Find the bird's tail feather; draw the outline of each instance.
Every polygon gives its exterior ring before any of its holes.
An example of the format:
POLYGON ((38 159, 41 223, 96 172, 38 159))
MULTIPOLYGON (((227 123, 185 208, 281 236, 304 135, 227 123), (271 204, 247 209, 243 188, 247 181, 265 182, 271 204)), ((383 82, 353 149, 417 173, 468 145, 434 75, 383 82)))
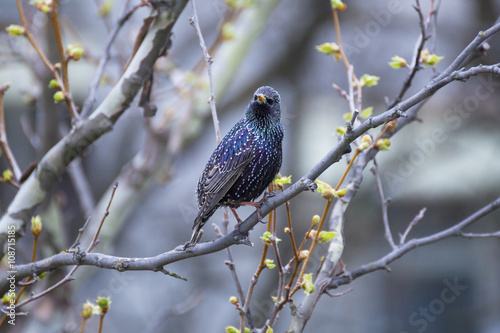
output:
POLYGON ((191 245, 193 245, 198 242, 201 237, 203 232, 201 228, 202 228, 204 224, 200 216, 197 216, 194 222, 193 228, 193 232, 190 240, 188 244, 191 245))

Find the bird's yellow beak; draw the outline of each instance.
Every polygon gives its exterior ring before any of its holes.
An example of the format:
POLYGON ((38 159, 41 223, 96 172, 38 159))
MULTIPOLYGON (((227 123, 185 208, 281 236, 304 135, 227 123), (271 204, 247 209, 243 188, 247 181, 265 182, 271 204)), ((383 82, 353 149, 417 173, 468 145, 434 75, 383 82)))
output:
POLYGON ((257 94, 257 100, 262 103, 266 103, 267 101, 263 94, 259 94, 258 96, 257 94))

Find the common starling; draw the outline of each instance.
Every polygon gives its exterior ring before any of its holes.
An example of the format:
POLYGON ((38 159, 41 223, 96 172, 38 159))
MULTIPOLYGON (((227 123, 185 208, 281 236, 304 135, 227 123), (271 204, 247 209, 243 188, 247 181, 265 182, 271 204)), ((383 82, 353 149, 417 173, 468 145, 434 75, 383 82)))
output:
POLYGON ((199 212, 194 221, 193 232, 189 245, 193 244, 197 241, 200 230, 206 222, 220 206, 226 206, 236 208, 243 204, 247 204, 259 196, 273 180, 279 171, 282 163, 282 143, 284 132, 280 119, 281 115, 280 97, 277 91, 267 85, 257 89, 246 109, 244 118, 237 122, 216 148, 209 159, 199 180, 196 191, 198 200, 199 212))

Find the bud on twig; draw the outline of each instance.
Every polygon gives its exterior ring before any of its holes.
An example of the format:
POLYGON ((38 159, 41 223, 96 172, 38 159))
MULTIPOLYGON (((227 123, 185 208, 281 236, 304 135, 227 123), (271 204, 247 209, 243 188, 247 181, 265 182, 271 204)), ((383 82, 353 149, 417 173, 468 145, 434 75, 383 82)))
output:
POLYGON ((7 182, 11 181, 13 177, 13 174, 11 170, 9 169, 7 169, 3 171, 2 175, 3 179, 7 182))
POLYGON ((314 230, 310 230, 306 235, 306 238, 315 238, 315 237, 317 233, 317 231, 313 229, 314 230))
POLYGON ((84 52, 84 49, 81 47, 73 44, 69 44, 66 53, 67 51, 68 56, 75 61, 77 61, 80 59, 84 52))
POLYGON ((23 26, 17 25, 12 24, 7 27, 6 26, 6 31, 8 32, 10 36, 22 36, 25 34, 25 30, 23 26))
POLYGON ((31 221, 31 225, 30 229, 35 237, 39 236, 41 233, 43 228, 42 224, 42 220, 39 214, 36 216, 32 217, 31 221))
POLYGON ((56 92, 53 96, 55 104, 56 103, 58 103, 64 101, 66 98, 63 91, 60 91, 56 92))
POLYGON ((307 250, 303 250, 299 252, 299 259, 301 260, 305 260, 309 255, 309 251, 307 250))
POLYGON ((81 317, 86 319, 90 318, 94 311, 94 305, 89 301, 87 301, 83 304, 82 309, 81 317))
POLYGON ((271 259, 266 259, 264 263, 267 268, 269 269, 273 269, 276 265, 275 265, 273 260, 271 259))
POLYGON ((111 302, 110 297, 98 297, 96 301, 97 306, 98 305, 101 312, 103 314, 107 313, 110 307, 111 302))

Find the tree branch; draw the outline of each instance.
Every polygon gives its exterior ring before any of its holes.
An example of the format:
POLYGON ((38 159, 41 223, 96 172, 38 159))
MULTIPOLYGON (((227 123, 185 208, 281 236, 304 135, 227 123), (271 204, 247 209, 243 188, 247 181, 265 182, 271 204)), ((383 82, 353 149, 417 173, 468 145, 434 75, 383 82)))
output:
POLYGON ((62 84, 61 88, 64 94, 66 103, 70 112, 71 117, 73 121, 76 121, 79 117, 74 103, 69 84, 68 63, 70 59, 68 55, 66 54, 64 46, 59 22, 58 11, 58 1, 53 1, 48 15, 50 19, 53 28, 58 52, 61 63, 61 73, 63 86, 62 84))
POLYGON ((392 234, 389 223, 388 216, 388 205, 390 202, 390 198, 385 198, 383 191, 382 184, 378 170, 378 167, 374 159, 374 164, 371 169, 371 170, 374 175, 376 181, 378 192, 380 198, 382 210, 382 214, 385 233, 385 237, 392 249, 396 249, 396 246, 393 239, 392 234))
MULTIPOLYGON (((79 267, 79 265, 75 265, 65 277, 57 283, 45 290, 37 294, 33 294, 22 302, 16 304, 16 309, 18 309, 24 305, 29 303, 42 297, 66 283, 75 279, 73 275, 79 267)), ((109 209, 113 200, 114 195, 116 191, 118 184, 115 184, 114 189, 111 196, 106 210, 101 220, 98 230, 94 236, 93 241, 87 248, 86 253, 90 253, 95 246, 97 246, 99 233, 104 222, 109 214, 109 209)), ((81 237, 81 233, 79 233, 75 242, 76 245, 81 237)), ((33 262, 35 257, 36 243, 36 237, 33 255, 33 262)), ((87 221, 82 229, 82 233, 83 232, 89 221, 88 219, 87 221)), ((81 253, 78 248, 74 254, 81 255, 81 253)))
POLYGON ((37 168, 23 184, 0 221, 0 257, 4 256, 8 227, 14 225, 19 237, 22 229, 33 214, 34 210, 43 200, 56 181, 63 173, 71 161, 76 157, 81 155, 87 147, 97 140, 100 136, 112 129, 115 123, 129 107, 140 89, 144 81, 149 75, 157 58, 165 53, 171 31, 173 26, 186 4, 187 0, 179 0, 173 3, 164 4, 161 0, 155 13, 155 22, 144 39, 139 49, 135 55, 125 73, 98 108, 94 111, 90 117, 78 124, 43 157, 37 168))
MULTIPOLYGON (((418 70, 422 69, 419 64, 420 60, 420 56, 426 41, 427 41, 428 37, 426 32, 429 21, 428 21, 426 25, 422 11, 419 0, 416 0, 416 3, 414 7, 419 17, 419 23, 421 34, 417 43, 413 57, 413 62, 408 76, 404 82, 400 91, 394 101, 389 104, 387 108, 391 108, 401 101, 403 97, 408 90, 411 86, 413 80, 418 70)), ((433 13, 432 8, 429 14, 429 20, 433 13)))
MULTIPOLYGON (((389 137, 395 133, 401 128, 411 122, 415 117, 424 101, 447 83, 448 79, 464 81, 480 72, 487 71, 494 73, 498 73, 498 64, 490 66, 479 66, 471 68, 467 70, 449 70, 452 65, 445 70, 450 74, 446 76, 441 76, 439 80, 435 79, 425 88, 411 97, 387 111, 379 116, 383 116, 392 111, 395 119, 405 114, 405 118, 401 121, 396 130, 388 132, 385 127, 382 133, 389 137), (408 111, 409 115, 404 111, 408 111)), ((325 260, 326 265, 323 265, 321 270, 314 282, 315 290, 312 294, 307 295, 301 303, 293 316, 288 332, 302 332, 313 311, 316 304, 324 291, 331 289, 330 285, 336 269, 338 261, 333 260, 325 260)), ((374 158, 378 151, 377 149, 371 149, 360 156, 349 185, 350 189, 345 197, 338 200, 335 206, 331 219, 332 221, 341 220, 351 198, 357 191, 362 180, 362 171, 370 160, 374 158), (335 209, 339 204, 344 208, 335 213, 335 209)), ((495 33, 500 29, 500 25, 496 24, 495 26, 487 30, 484 34, 490 36, 495 33)), ((476 37, 467 48, 473 51, 477 45, 481 42, 480 38, 476 37)), ((355 132, 367 124, 373 124, 374 119, 378 117, 374 117, 364 122, 356 128, 355 132)), ((387 262, 383 262, 374 270, 381 269, 388 269, 387 262)), ((327 254, 327 258, 332 257, 337 252, 329 249, 327 254)), ((352 274, 346 273, 341 276, 351 277, 352 274)), ((351 138, 351 134, 346 132, 345 137, 351 138)), ((345 282, 344 284, 350 283, 352 279, 345 282)), ((335 223, 332 223, 331 228, 335 227, 335 223)), ((401 247, 392 252, 398 251, 401 247)), ((373 267, 371 263, 368 267, 373 267)), ((408 243, 403 246, 406 247, 408 243)))
POLYGON ((194 0, 191 0, 194 15, 190 19, 190 23, 194 28, 197 34, 199 41, 201 49, 202 48, 204 59, 205 59, 210 89, 210 96, 208 100, 210 106, 214 127, 217 143, 220 143, 221 138, 220 131, 219 122, 216 109, 214 87, 212 71, 212 67, 213 59, 208 52, 199 24, 198 17, 194 0))
POLYGON ((405 243, 406 239, 407 236, 414 226, 421 220, 422 220, 426 211, 426 209, 425 207, 420 210, 420 211, 410 223, 402 235, 400 235, 400 245, 402 245, 405 243))
MULTIPOLYGON (((346 272, 340 276, 333 278, 328 287, 328 289, 333 289, 351 282, 357 278, 374 271, 386 269, 388 265, 414 249, 437 242, 450 237, 468 237, 469 234, 463 234, 463 230, 483 217, 500 208, 500 197, 495 200, 474 213, 465 219, 451 227, 429 236, 410 240, 395 250, 389 253, 382 258, 369 264, 363 265, 349 272, 346 272)), ((490 234, 493 238, 497 233, 490 234)))
MULTIPOLYGON (((89 114, 93 107, 96 99, 95 97, 99 83, 104 73, 105 68, 110 58, 110 51, 113 44, 114 43, 119 32, 125 23, 132 15, 142 4, 141 2, 124 13, 118 21, 109 35, 105 48, 104 53, 101 57, 97 68, 95 76, 93 80, 90 85, 89 94, 84 103, 82 107, 81 116, 85 117, 89 114)), ((123 10, 126 11, 126 6, 124 6, 123 10)))
POLYGON ((5 91, 9 88, 9 84, 5 84, 0 87, 0 146, 7 159, 9 165, 13 172, 16 183, 21 179, 22 172, 17 162, 8 142, 5 124, 4 105, 3 100, 5 91))
MULTIPOLYGON (((117 194, 114 204, 117 209, 108 219, 101 232, 101 246, 109 244, 115 236, 131 211, 137 200, 154 182, 152 180, 157 176, 159 172, 168 173, 176 161, 182 148, 194 140, 202 132, 190 130, 193 121, 204 121, 206 117, 206 112, 200 112, 200 105, 206 110, 206 91, 194 85, 185 86, 184 82, 178 83, 180 74, 177 78, 171 77, 175 89, 183 92, 174 96, 169 104, 169 112, 159 112, 150 122, 152 130, 148 131, 147 137, 141 149, 121 171, 115 180, 119 182, 121 190, 117 194), (171 121, 172 117, 182 119, 174 125, 171 121)), ((279 0, 269 0, 258 6, 251 6, 235 14, 235 10, 227 14, 227 20, 234 19, 231 23, 235 27, 238 38, 222 41, 222 30, 218 29, 220 36, 216 37, 217 48, 212 45, 211 50, 217 49, 216 55, 218 60, 213 65, 215 95, 223 95, 237 71, 246 54, 260 34, 279 0)), ((106 198, 112 189, 108 188, 97 204, 95 212, 102 212, 106 204, 106 198)), ((160 88, 155 90, 154 99, 170 97, 165 91, 160 88)), ((196 73, 200 72, 205 64, 203 58, 197 66, 192 70, 196 73)), ((91 240, 85 234, 81 242, 85 243, 91 240)))
MULTIPOLYGON (((70 254, 58 254, 33 264, 21 265, 16 268, 19 278, 25 277, 33 273, 39 273, 51 270, 58 267, 77 264, 94 266, 122 271, 129 270, 157 270, 165 265, 188 258, 216 252, 234 244, 238 244, 246 239, 246 235, 259 221, 255 211, 240 225, 239 230, 234 230, 226 236, 213 241, 197 244, 187 249, 187 251, 182 251, 183 246, 150 258, 125 258, 93 253, 87 255, 82 259, 76 259, 70 254)), ((405 111, 423 101, 444 86, 456 80, 464 80, 479 73, 491 73, 499 70, 498 64, 491 66, 478 66, 452 74, 437 81, 433 81, 420 91, 395 107, 377 116, 372 117, 365 121, 354 129, 349 137, 344 136, 332 150, 317 164, 298 181, 281 193, 267 199, 262 205, 260 209, 262 215, 266 214, 302 192, 314 188, 314 180, 333 164, 339 161, 348 145, 355 139, 365 133, 368 129, 377 127, 392 119, 397 118, 405 111)), ((33 188, 34 192, 28 197, 30 201, 33 194, 36 198, 40 190, 38 183, 34 178, 39 177, 41 170, 43 175, 43 158, 41 162, 42 167, 37 168, 36 175, 32 174, 24 184, 11 205, 17 204, 16 200, 23 189, 33 188)), ((7 226, 11 223, 18 224, 24 220, 20 219, 14 219, 11 214, 5 214, 0 223, 1 230, 5 238, 0 240, 0 245, 6 244, 7 226)), ((3 279, 0 284, 0 293, 5 286, 6 279, 3 279)), ((97 118, 91 117, 83 124, 87 124, 97 118)), ((91 127, 82 133, 90 133, 95 128, 91 127)), ((65 141, 61 142, 53 150, 59 148, 65 141)), ((102 112, 100 107, 94 114, 102 112)), ((22 216, 31 217, 31 214, 22 216)), ((42 181, 47 182, 42 176, 42 181)), ((69 135, 75 132, 75 128, 69 135)), ((52 149, 47 155, 51 155, 52 149)))

